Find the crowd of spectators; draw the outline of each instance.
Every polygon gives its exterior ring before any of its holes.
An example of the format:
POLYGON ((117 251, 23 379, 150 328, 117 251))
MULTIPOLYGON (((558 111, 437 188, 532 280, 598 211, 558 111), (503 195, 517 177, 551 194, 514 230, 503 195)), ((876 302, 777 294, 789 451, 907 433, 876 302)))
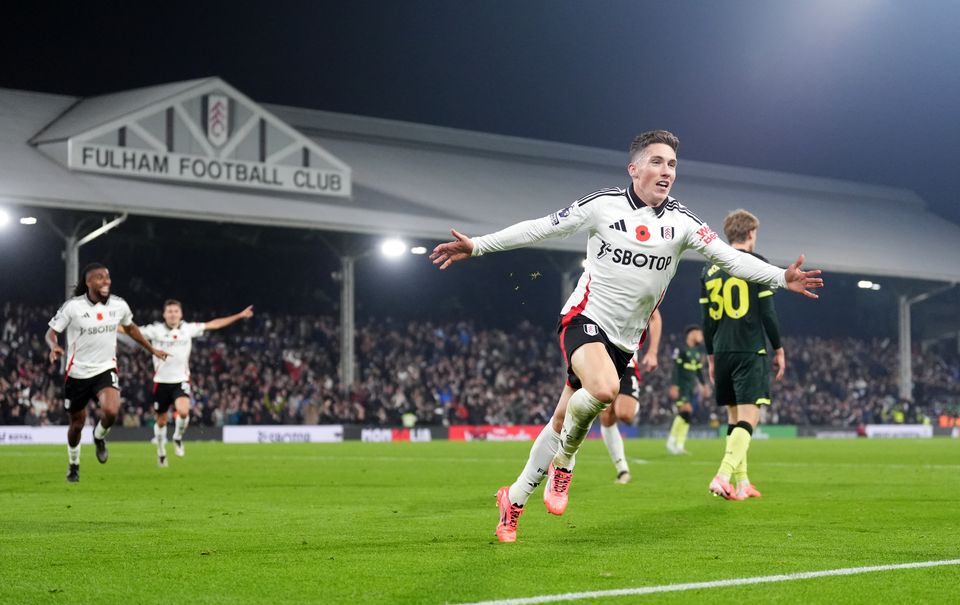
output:
MULTIPOLYGON (((566 377, 554 331, 524 323, 511 330, 487 329, 468 320, 452 323, 385 319, 357 326, 357 382, 343 391, 339 379, 339 328, 332 316, 288 316, 257 312, 255 317, 195 340, 191 360, 194 422, 216 427, 228 424, 315 424, 338 423, 396 427, 405 414, 422 425, 457 424, 542 424, 550 417, 566 377)), ((786 337, 787 374, 772 387, 773 404, 765 414, 765 423, 853 426, 863 423, 917 421, 927 414, 960 413, 960 355, 948 347, 914 352, 915 404, 897 399, 897 343, 880 339, 786 337)), ((61 367, 49 363, 43 336, 55 308, 39 308, 7 303, 0 310, 0 424, 65 424, 61 367)), ((121 421, 125 427, 152 423, 152 365, 149 356, 137 347, 120 345, 119 368, 124 402, 121 421)), ((674 348, 680 344, 680 335, 666 335, 659 354, 660 368, 643 377, 638 424, 666 425, 676 412, 668 396, 674 348)), ((697 403, 696 419, 705 423, 716 410, 711 398, 697 403)), ((155 312, 135 315, 139 324, 159 319, 155 312)))

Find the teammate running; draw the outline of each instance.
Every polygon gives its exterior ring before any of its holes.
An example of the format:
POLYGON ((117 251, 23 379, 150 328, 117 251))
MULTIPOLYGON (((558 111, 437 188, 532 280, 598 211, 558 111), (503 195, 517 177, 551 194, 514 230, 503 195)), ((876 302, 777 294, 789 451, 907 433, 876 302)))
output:
POLYGON ((707 389, 702 371, 703 366, 700 346, 703 342, 703 333, 700 326, 692 325, 685 329, 685 346, 674 351, 674 365, 669 395, 671 399, 676 402, 678 413, 674 420, 667 442, 666 447, 671 454, 678 455, 686 454, 685 443, 689 431, 693 410, 692 401, 698 388, 701 392, 701 402, 706 397, 707 389))
POLYGON ((49 358, 52 364, 65 354, 58 341, 58 335, 67 330, 68 358, 64 391, 64 407, 69 414, 70 421, 67 433, 69 469, 66 479, 70 482, 79 482, 80 439, 86 416, 86 407, 89 401, 98 400, 101 416, 94 430, 94 441, 98 462, 105 463, 109 460, 105 439, 117 416, 120 406, 120 391, 116 355, 118 326, 123 326, 130 337, 160 360, 167 358, 168 354, 153 347, 144 337, 132 319, 132 312, 124 299, 110 292, 111 280, 108 269, 98 262, 86 266, 81 273, 73 297, 66 301, 51 320, 45 338, 50 349, 49 358))
MULTIPOLYGON (((782 378, 785 368, 785 355, 780 340, 778 321, 773 301, 774 290, 733 276, 719 266, 707 264, 703 270, 701 299, 710 379, 715 382, 717 404, 726 407, 728 414, 728 427, 725 451, 719 470, 709 485, 709 492, 729 500, 741 500, 762 495, 751 484, 747 475, 747 454, 754 429, 758 424, 760 406, 770 404, 770 365, 767 349, 767 337, 774 350, 772 363, 776 379, 782 378)), ((764 260, 754 252, 759 220, 746 210, 738 209, 727 215, 724 224, 724 232, 732 247, 764 260)))
MULTIPOLYGON (((738 251, 719 240, 715 232, 669 194, 676 176, 678 138, 664 130, 643 133, 633 140, 627 170, 632 181, 626 189, 614 188, 597 191, 544 218, 521 222, 493 234, 472 238, 450 229, 455 240, 435 246, 430 258, 441 269, 475 256, 526 246, 553 237, 567 236, 588 229, 587 264, 576 289, 562 309, 559 326, 560 344, 567 366, 568 382, 559 403, 566 406, 559 450, 550 466, 545 500, 549 512, 562 515, 566 507, 573 458, 595 417, 614 401, 619 391, 620 380, 652 315, 662 301, 683 251, 693 248, 737 277, 789 289, 817 299, 812 290, 823 286, 819 270, 802 272, 803 255, 785 271, 738 251)), ((524 486, 516 484, 499 489, 497 499, 501 514, 497 532, 500 541, 515 541, 517 520, 529 495, 524 486)))
POLYGON ((175 405, 176 415, 173 438, 176 456, 184 457, 183 435, 189 423, 191 399, 189 360, 193 338, 199 337, 206 331, 217 330, 230 325, 239 320, 253 317, 253 307, 249 306, 239 313, 205 322, 184 322, 181 302, 171 299, 164 303, 163 322, 155 322, 143 328, 142 334, 154 344, 169 351, 169 357, 163 361, 154 359, 155 371, 153 393, 156 421, 154 427, 159 467, 168 467, 166 452, 167 432, 167 413, 171 405, 175 405))

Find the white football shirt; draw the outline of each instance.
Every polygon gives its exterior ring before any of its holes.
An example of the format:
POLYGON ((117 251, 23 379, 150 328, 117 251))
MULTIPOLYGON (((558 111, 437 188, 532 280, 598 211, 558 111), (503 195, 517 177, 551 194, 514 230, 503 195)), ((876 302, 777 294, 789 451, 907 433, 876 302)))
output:
POLYGON ((65 302, 47 325, 58 333, 66 332, 67 346, 66 354, 67 362, 66 374, 68 378, 85 379, 117 368, 116 354, 118 325, 128 326, 133 323, 132 313, 126 301, 119 296, 111 294, 105 303, 92 303, 86 295, 74 297, 65 302))
POLYGON ((785 271, 729 246, 705 223, 676 199, 669 197, 657 207, 650 207, 637 197, 632 186, 604 189, 585 196, 570 206, 543 218, 525 221, 491 234, 473 238, 474 256, 521 247, 552 237, 566 237, 584 229, 589 231, 586 266, 575 290, 561 310, 564 325, 577 315, 584 315, 600 326, 614 345, 624 351, 635 351, 651 315, 662 301, 683 252, 692 248, 736 277, 770 286, 785 287, 785 271))
POLYGON ((153 360, 155 372, 154 382, 161 383, 181 383, 189 380, 189 359, 192 348, 192 339, 203 335, 205 323, 182 322, 176 327, 171 329, 163 322, 156 322, 141 328, 141 332, 155 347, 170 354, 165 361, 154 356, 153 360))

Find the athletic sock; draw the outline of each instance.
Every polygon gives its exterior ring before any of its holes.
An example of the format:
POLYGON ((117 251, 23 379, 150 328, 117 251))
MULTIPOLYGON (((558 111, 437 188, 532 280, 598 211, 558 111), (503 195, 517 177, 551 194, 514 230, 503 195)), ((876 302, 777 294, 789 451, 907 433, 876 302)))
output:
POLYGON ((173 440, 182 440, 185 431, 189 423, 189 419, 178 415, 175 420, 175 430, 173 436, 173 440))
POLYGON ((101 422, 99 420, 94 430, 94 438, 101 440, 106 438, 110 431, 110 428, 104 428, 101 422))
POLYGON ((548 422, 534 442, 531 448, 527 463, 515 482, 509 487, 509 498, 511 503, 523 506, 532 493, 540 483, 559 448, 560 434, 553 429, 552 422, 548 422))
POLYGON ((681 421, 679 426, 676 438, 676 446, 678 450, 683 450, 684 448, 687 437, 690 427, 690 412, 681 412, 677 418, 681 421))
POLYGON ((166 426, 161 426, 158 424, 154 424, 154 433, 156 438, 157 456, 165 456, 166 452, 165 448, 167 439, 167 435, 166 426))
POLYGON ((81 447, 80 444, 71 447, 68 443, 68 458, 69 464, 79 464, 81 447))
POLYGON ((561 433, 560 448, 553 460, 555 467, 572 471, 572 460, 586 436, 595 418, 609 405, 592 396, 589 392, 582 388, 574 393, 569 399, 561 433))
POLYGON ((674 444, 676 444, 678 437, 680 433, 680 428, 683 423, 683 419, 678 415, 674 418, 669 435, 672 439, 674 444))
POLYGON ((718 473, 729 478, 745 458, 752 438, 752 427, 748 422, 740 421, 735 427, 727 439, 725 455, 722 460, 718 473))
POLYGON ((741 483, 748 485, 750 484, 748 477, 747 470, 748 465, 747 460, 748 457, 745 452, 744 458, 735 470, 731 476, 736 485, 739 487, 741 483))
POLYGON ((601 435, 613 462, 619 475, 620 473, 629 472, 629 468, 625 458, 624 443, 617 424, 608 427, 601 424, 601 435))

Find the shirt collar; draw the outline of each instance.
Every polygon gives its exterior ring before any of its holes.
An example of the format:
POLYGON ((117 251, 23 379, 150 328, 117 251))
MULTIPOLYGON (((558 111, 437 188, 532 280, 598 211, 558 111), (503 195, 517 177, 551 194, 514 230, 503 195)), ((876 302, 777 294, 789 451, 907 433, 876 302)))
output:
POLYGON ((655 212, 659 219, 662 215, 666 206, 673 198, 668 196, 657 206, 648 206, 635 192, 632 180, 627 187, 627 192, 628 200, 632 208, 636 210, 649 207, 655 212))

